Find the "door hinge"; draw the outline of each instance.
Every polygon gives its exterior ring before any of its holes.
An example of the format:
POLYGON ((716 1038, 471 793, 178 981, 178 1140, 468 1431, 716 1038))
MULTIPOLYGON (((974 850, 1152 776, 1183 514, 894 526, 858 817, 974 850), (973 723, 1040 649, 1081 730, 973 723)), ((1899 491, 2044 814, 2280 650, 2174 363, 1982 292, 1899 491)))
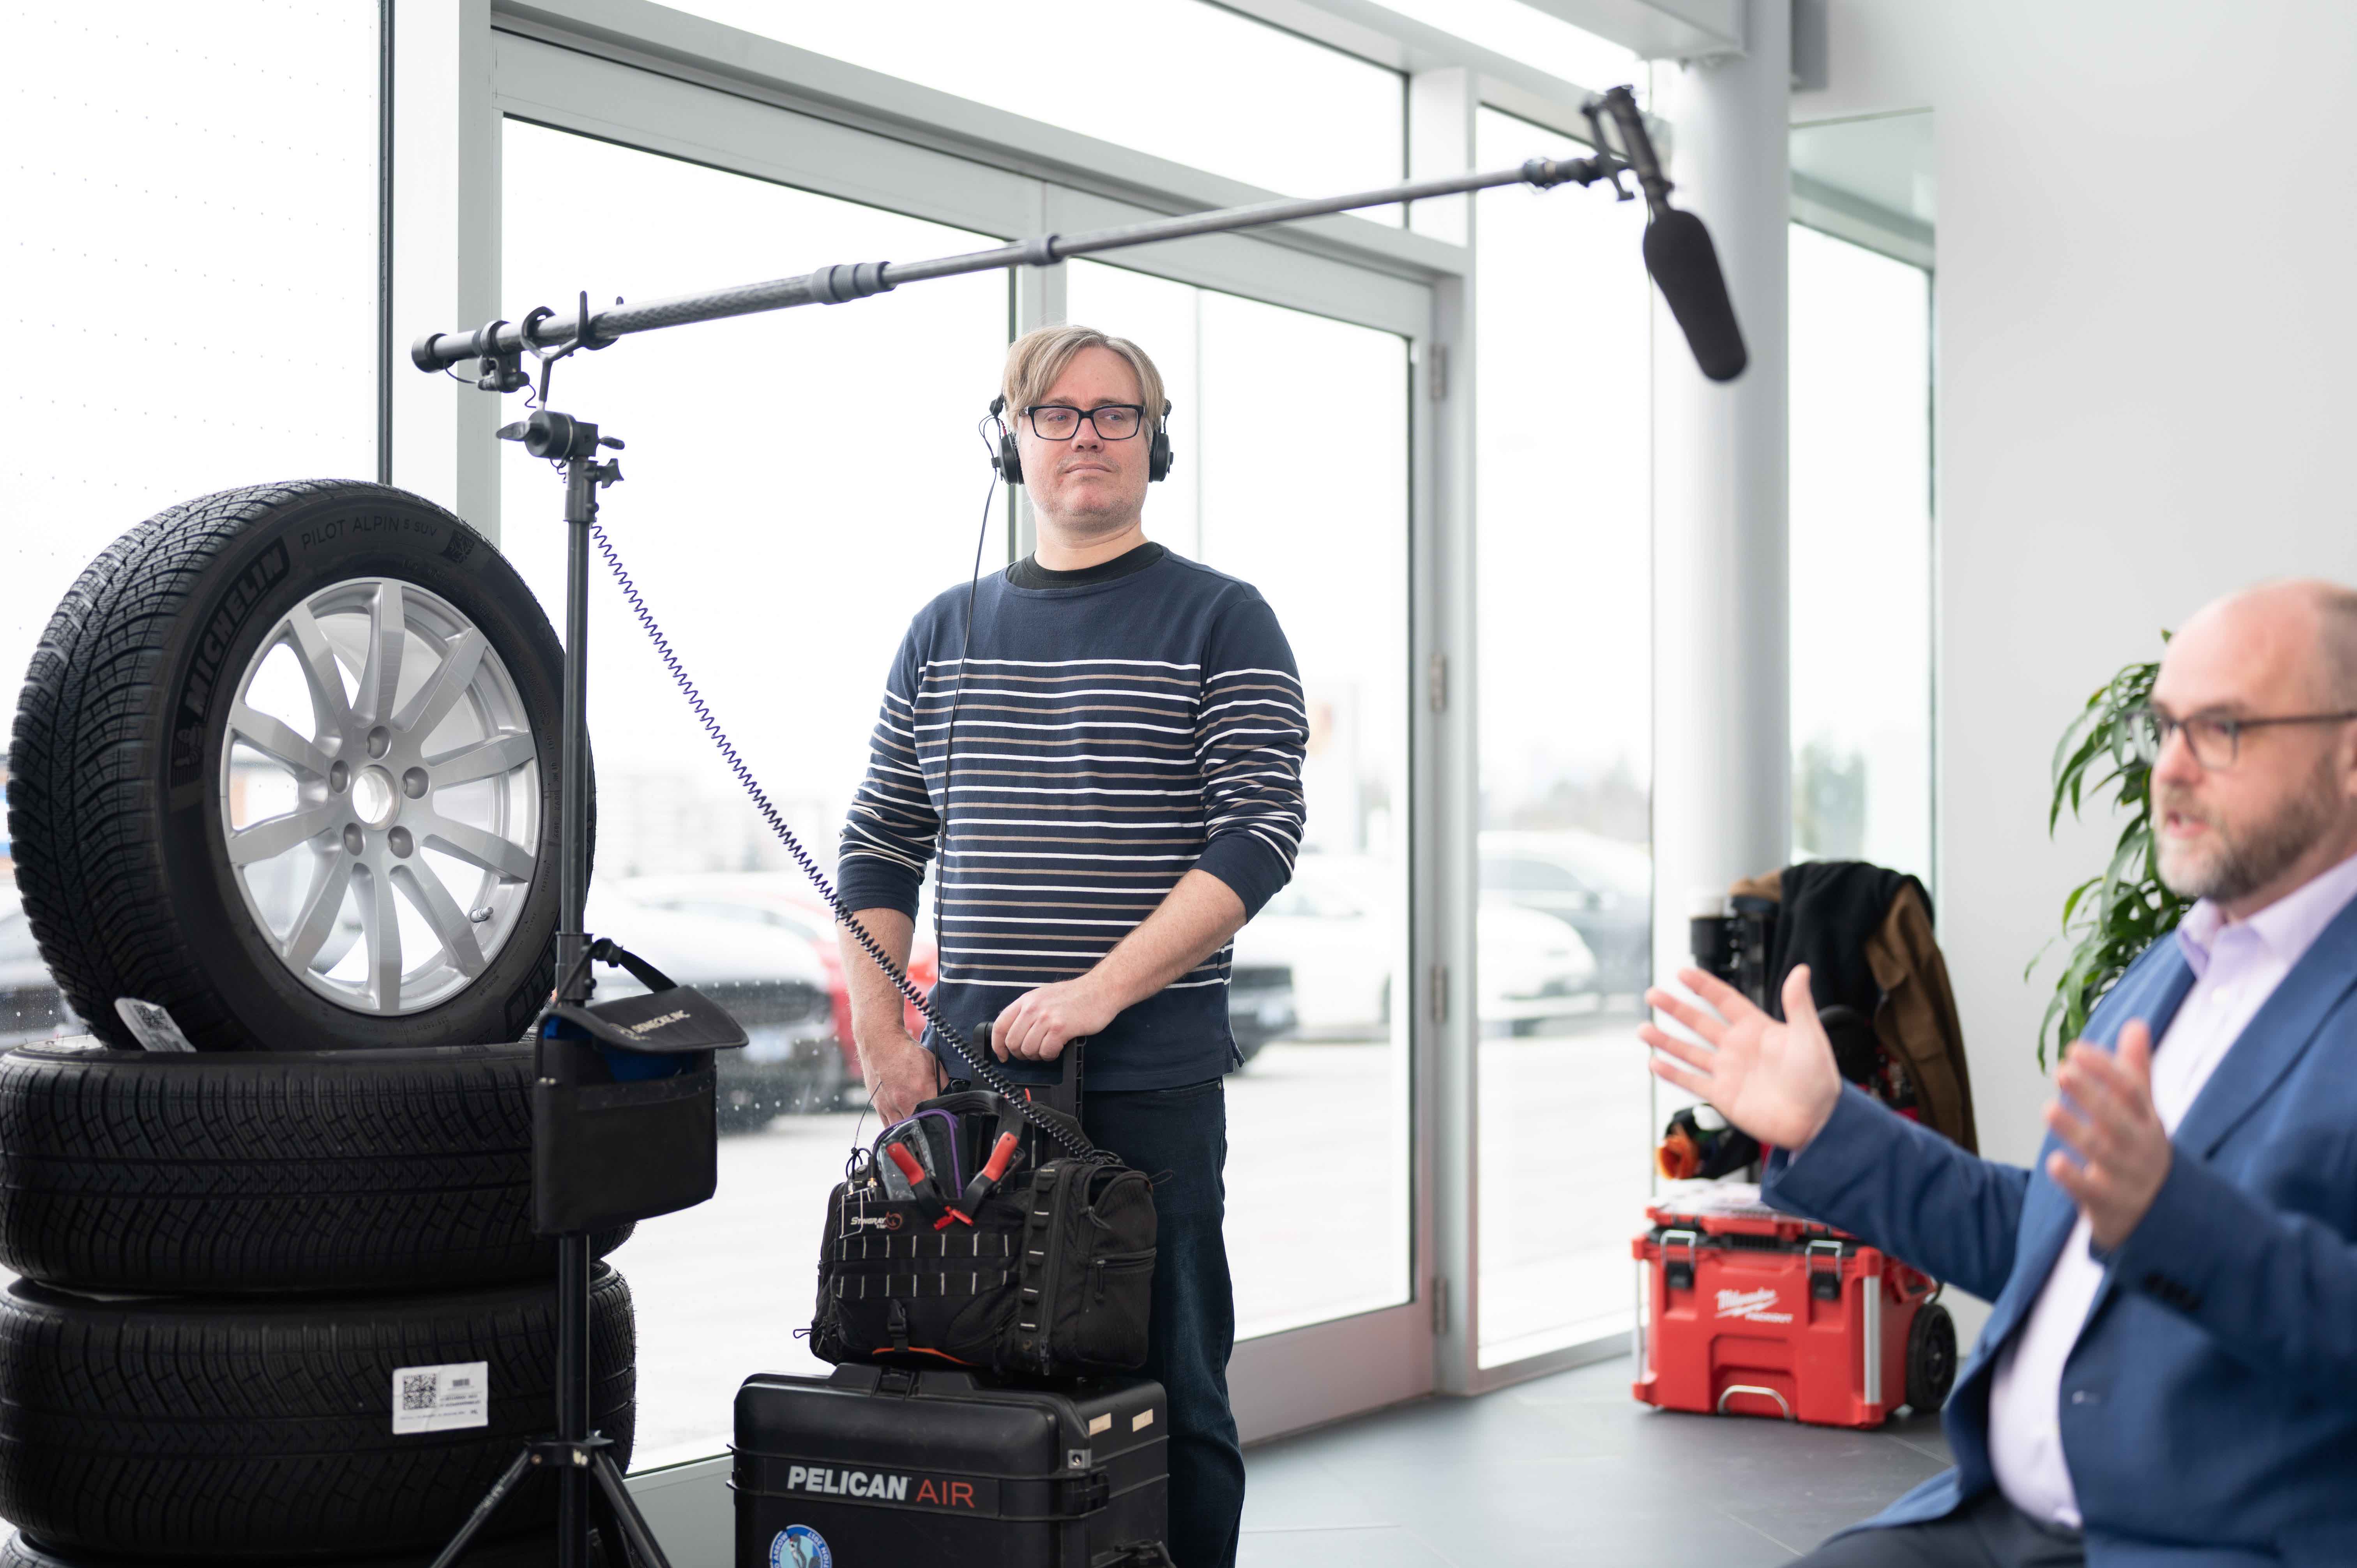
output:
POLYGON ((1447 344, 1435 344, 1430 347, 1427 377, 1430 399, 1436 403, 1445 401, 1448 395, 1448 350, 1447 344))
POLYGON ((1446 1337, 1448 1331, 1450 1318, 1448 1284, 1445 1278, 1436 1277, 1431 1283, 1432 1307, 1432 1332, 1436 1338, 1446 1337))
POLYGON ((1446 1024, 1448 1015, 1448 970, 1446 965, 1437 964, 1430 969, 1429 984, 1431 1020, 1435 1025, 1446 1024))
POLYGON ((1447 654, 1436 651, 1430 658, 1428 671, 1428 696, 1431 711, 1437 714, 1446 712, 1448 692, 1448 677, 1447 654))

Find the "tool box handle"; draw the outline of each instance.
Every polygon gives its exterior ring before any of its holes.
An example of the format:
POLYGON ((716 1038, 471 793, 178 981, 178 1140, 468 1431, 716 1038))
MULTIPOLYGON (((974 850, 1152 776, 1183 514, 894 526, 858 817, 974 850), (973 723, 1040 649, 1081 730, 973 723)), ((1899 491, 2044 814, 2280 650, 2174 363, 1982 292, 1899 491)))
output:
POLYGON ((1059 1058, 1059 1079, 1054 1085, 1033 1086, 1029 1092, 1034 1102, 1080 1120, 1086 1036, 1069 1041, 1059 1058))
POLYGON ((1779 1391, 1771 1388, 1760 1385, 1730 1384, 1722 1391, 1717 1402, 1717 1413, 1724 1414, 1728 1399, 1739 1394, 1773 1399, 1783 1413, 1783 1418, 1789 1421, 1795 1420, 1791 1405, 1779 1391))

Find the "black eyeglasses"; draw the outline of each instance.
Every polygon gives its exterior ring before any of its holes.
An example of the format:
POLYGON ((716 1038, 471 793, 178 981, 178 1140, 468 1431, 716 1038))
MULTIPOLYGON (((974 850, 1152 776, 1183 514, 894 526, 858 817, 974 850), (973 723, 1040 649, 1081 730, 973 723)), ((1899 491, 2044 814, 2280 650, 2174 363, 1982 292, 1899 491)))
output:
POLYGON ((1044 439, 1063 441, 1074 438, 1082 423, 1086 420, 1101 439, 1111 441, 1125 440, 1136 435, 1144 422, 1146 410, 1141 405, 1106 404, 1086 411, 1069 405, 1035 405, 1024 411, 1036 435, 1044 439))
POLYGON ((2139 759, 2147 765, 2155 764, 2171 735, 2182 731, 2197 763, 2205 769, 2215 770, 2232 768, 2238 761, 2240 735, 2246 730, 2276 725, 2336 723, 2357 719, 2357 711, 2248 718, 2192 717, 2179 719, 2146 704, 2131 710, 2125 715, 2131 745, 2139 759))

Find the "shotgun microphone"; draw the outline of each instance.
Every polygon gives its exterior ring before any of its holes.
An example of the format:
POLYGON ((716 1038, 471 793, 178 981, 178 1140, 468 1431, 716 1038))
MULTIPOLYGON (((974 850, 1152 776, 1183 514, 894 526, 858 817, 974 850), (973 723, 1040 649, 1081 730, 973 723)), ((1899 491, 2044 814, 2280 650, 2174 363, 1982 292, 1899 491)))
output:
POLYGON ((1748 356, 1710 235, 1698 216, 1673 209, 1667 200, 1673 184, 1664 175, 1631 90, 1622 86, 1605 92, 1600 104, 1619 128, 1627 160, 1635 172, 1649 206, 1650 218, 1641 246, 1645 265, 1686 338, 1702 373, 1715 381, 1730 381, 1747 368, 1748 356))

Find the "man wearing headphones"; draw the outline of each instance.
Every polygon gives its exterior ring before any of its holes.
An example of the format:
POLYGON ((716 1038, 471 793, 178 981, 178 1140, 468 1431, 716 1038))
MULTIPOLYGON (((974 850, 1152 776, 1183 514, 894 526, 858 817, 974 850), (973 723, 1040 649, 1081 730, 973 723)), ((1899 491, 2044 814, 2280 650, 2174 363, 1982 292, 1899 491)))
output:
MULTIPOLYGON (((1236 1553, 1244 1472, 1225 1382, 1234 1313, 1223 1240, 1224 1073, 1239 1063, 1226 1013, 1232 937, 1290 877, 1304 822, 1300 772, 1308 734, 1296 663, 1273 611, 1252 587, 1146 541, 1141 516, 1148 484, 1169 469, 1168 407, 1156 366, 1135 344, 1081 327, 1032 331, 1011 347, 1006 365, 996 462, 1003 478, 1028 487, 1038 525, 1038 553, 996 575, 945 592, 916 616, 888 675, 868 770, 842 835, 841 895, 892 957, 906 965, 924 869, 938 849, 939 1008, 961 1032, 984 1040, 1018 1082, 1052 1083, 1068 1043, 1088 1040, 1082 1120, 1091 1140, 1154 1176, 1158 1233, 1146 1374, 1163 1383, 1169 1402, 1169 1545, 1179 1568, 1230 1568, 1236 1553)), ((909 1037, 897 992, 845 938, 855 1035, 876 1108, 888 1124, 964 1070, 944 1041, 909 1037)))

